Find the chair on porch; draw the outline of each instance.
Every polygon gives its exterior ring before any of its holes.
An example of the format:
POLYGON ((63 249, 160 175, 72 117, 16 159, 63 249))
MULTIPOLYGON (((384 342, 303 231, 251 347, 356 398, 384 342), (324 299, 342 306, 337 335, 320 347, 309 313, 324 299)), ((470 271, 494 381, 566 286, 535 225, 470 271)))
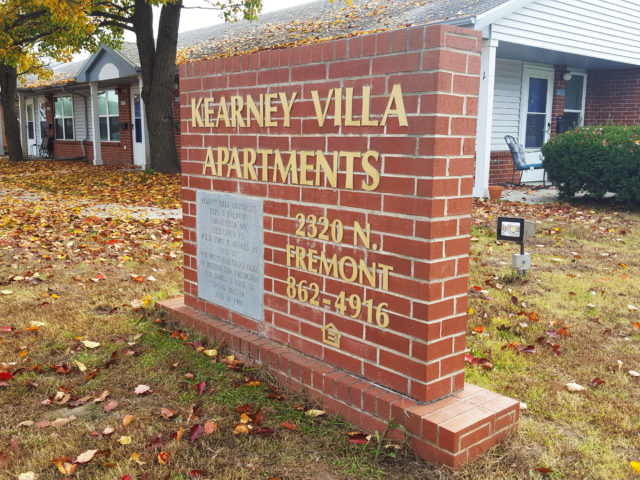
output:
POLYGON ((43 137, 39 146, 38 150, 37 155, 42 158, 50 158, 53 151, 54 135, 48 135, 43 137))
MULTIPOLYGON (((523 171, 529 170, 540 169, 544 168, 542 162, 543 158, 541 154, 539 163, 527 163, 524 149, 522 144, 518 143, 514 137, 510 135, 506 135, 504 138, 510 151, 514 166, 511 184, 512 185, 520 186, 522 183, 521 179, 523 171), (514 183, 516 171, 521 172, 518 183, 514 183)), ((546 171, 543 175, 543 189, 546 185, 546 171)))

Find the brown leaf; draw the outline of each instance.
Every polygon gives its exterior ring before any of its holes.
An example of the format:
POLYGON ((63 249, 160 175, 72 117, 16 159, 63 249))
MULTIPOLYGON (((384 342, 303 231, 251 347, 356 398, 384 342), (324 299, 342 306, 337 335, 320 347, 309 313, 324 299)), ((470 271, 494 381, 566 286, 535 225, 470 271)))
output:
POLYGON ((116 400, 110 400, 103 408, 103 409, 105 412, 109 412, 114 409, 118 406, 118 401, 116 400))
POLYGON ((243 423, 240 423, 236 424, 233 430, 233 434, 235 435, 248 434, 250 431, 249 427, 245 424, 243 423))
POLYGON ((128 414, 123 417, 122 422, 123 427, 125 427, 129 425, 133 420, 135 418, 134 415, 128 414))
POLYGON ((207 435, 214 433, 217 429, 217 423, 212 421, 211 421, 204 423, 204 430, 207 435))
POLYGON ((141 396, 151 393, 151 388, 148 386, 143 384, 139 384, 139 385, 135 387, 134 392, 136 395, 141 396))
POLYGON ((293 423, 288 421, 285 421, 280 424, 283 426, 283 427, 289 430, 294 431, 298 429, 297 425, 293 423))
POLYGON ((174 416, 175 415, 175 411, 172 410, 167 408, 162 407, 160 410, 161 415, 164 419, 168 419, 174 416))
POLYGON ((205 430, 203 426, 199 424, 196 424, 191 427, 189 437, 189 441, 190 443, 194 443, 201 435, 205 430))

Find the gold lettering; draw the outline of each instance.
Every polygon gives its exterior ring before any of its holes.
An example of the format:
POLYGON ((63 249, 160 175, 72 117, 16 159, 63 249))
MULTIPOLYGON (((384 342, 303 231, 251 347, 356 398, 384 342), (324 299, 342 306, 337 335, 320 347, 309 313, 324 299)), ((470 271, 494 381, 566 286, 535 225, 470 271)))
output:
POLYGON ((192 127, 204 127, 203 123, 202 118, 200 114, 200 107, 203 101, 202 97, 197 99, 192 97, 192 127))
POLYGON ((232 96, 230 100, 231 122, 232 127, 237 127, 244 128, 245 124, 242 115, 242 110, 244 106, 244 99, 240 96, 232 96))
POLYGON ((316 90, 311 91, 314 107, 318 122, 319 126, 322 128, 326 120, 331 99, 334 93, 334 89, 330 89, 326 100, 325 101, 324 109, 321 108, 319 96, 316 90))
POLYGON ((319 274, 329 275, 334 278, 338 278, 338 262, 336 253, 331 258, 330 263, 327 263, 327 259, 325 253, 321 252, 320 260, 321 268, 319 274))
POLYGON ((300 185, 313 186, 315 181, 307 179, 307 173, 313 170, 313 166, 307 163, 307 157, 313 155, 314 151, 300 151, 300 172, 299 183, 300 185))
POLYGON ((252 115, 260 127, 264 127, 264 95, 260 93, 260 98, 259 102, 260 108, 258 108, 249 94, 246 98, 246 125, 249 127, 251 124, 251 115, 252 115))
POLYGON ((211 147, 208 147, 207 150, 205 162, 204 162, 202 174, 206 175, 207 166, 211 169, 211 173, 214 177, 216 174, 215 169, 215 165, 213 156, 213 152, 211 147))
POLYGON ((231 169, 235 171, 238 178, 243 178, 240 163, 238 152, 238 148, 232 148, 231 150, 230 161, 227 167, 227 172, 226 176, 230 178, 231 169))
POLYGON ((295 268, 306 271, 306 268, 304 262, 305 257, 305 253, 306 251, 304 247, 297 246, 295 255, 296 257, 296 266, 295 268))
POLYGON ((366 235, 358 221, 354 221, 354 234, 353 245, 358 247, 358 239, 362 240, 362 245, 366 248, 370 248, 371 233, 370 230, 370 224, 366 223, 366 235))
POLYGON ((266 182, 268 181, 268 156, 273 154, 273 150, 269 149, 258 149, 258 152, 261 156, 261 181, 266 182))
POLYGON ((355 260, 351 257, 345 256, 340 259, 339 264, 339 268, 340 278, 345 281, 350 282, 354 282, 358 275, 358 267, 355 260), (345 268, 345 264, 348 260, 351 264, 352 273, 350 277, 346 274, 345 268))
POLYGON ((316 173, 315 186, 323 186, 320 180, 320 171, 322 170, 329 185, 333 188, 337 188, 337 179, 339 159, 339 152, 333 152, 333 163, 331 167, 325 157, 322 151, 318 150, 316 152, 316 173))
POLYGON ((226 147, 217 147, 217 164, 218 162, 217 169, 217 176, 222 177, 222 167, 228 163, 229 159, 229 149, 226 147))
POLYGON ((291 265, 291 261, 294 257, 294 251, 293 251, 295 247, 293 245, 287 244, 286 248, 286 252, 287 258, 286 265, 290 267, 291 265))
POLYGON ((380 287, 383 290, 387 291, 389 290, 388 286, 389 272, 393 271, 393 267, 388 265, 380 264, 378 266, 382 271, 382 281, 380 287))
POLYGON ((213 96, 208 98, 204 99, 204 126, 209 127, 215 127, 215 125, 211 118, 214 113, 213 102, 214 104, 214 100, 213 96))
POLYGON ((293 92, 290 102, 288 104, 286 94, 281 92, 279 95, 281 103, 283 108, 284 114, 284 127, 290 127, 290 113, 295 99, 297 95, 297 92, 293 92))
POLYGON ((220 118, 224 119, 225 127, 229 128, 230 124, 225 97, 221 97, 220 99, 217 116, 216 121, 216 127, 220 128, 220 118))
POLYGON ((257 158, 255 149, 251 148, 243 148, 243 161, 244 173, 243 178, 246 179, 257 180, 257 174, 256 170, 254 166, 256 162, 257 158))
POLYGON ((317 269, 315 265, 318 263, 318 259, 314 256, 318 253, 317 250, 312 249, 308 249, 308 261, 307 268, 308 266, 308 271, 314 273, 318 273, 317 269))
POLYGON ((272 101, 277 98, 278 94, 266 94, 264 98, 264 102, 265 106, 264 108, 265 116, 264 127, 273 127, 277 126, 277 122, 272 120, 271 115, 277 111, 277 106, 272 105, 272 101))
POLYGON ((365 276, 371 287, 376 287, 376 265, 375 261, 372 265, 370 272, 367 265, 364 260, 359 260, 359 283, 364 286, 363 276, 365 276))
POLYGON ((345 188, 348 189, 353 190, 354 165, 354 159, 359 156, 359 152, 342 152, 341 150, 340 155, 346 157, 346 181, 345 188))
POLYGON ((362 126, 377 126, 379 122, 370 119, 370 104, 371 90, 371 86, 363 86, 362 100, 361 121, 362 126))
POLYGON ((394 84, 388 102, 388 103, 382 118, 380 125, 385 126, 388 116, 393 113, 393 114, 397 115, 399 125, 404 127, 408 126, 407 116, 403 100, 401 87, 400 84, 394 84), (395 104, 395 108, 391 107, 395 104))
POLYGON ((380 181, 380 173, 378 169, 373 166, 370 162, 370 158, 373 158, 377 162, 379 158, 379 153, 374 151, 367 151, 362 158, 362 168, 367 175, 371 178, 371 182, 369 185, 364 179, 361 183, 361 188, 366 191, 371 191, 376 190, 379 185, 380 181))
POLYGON ((341 126, 342 122, 342 88, 336 88, 334 96, 334 126, 341 126))
POLYGON ((273 177, 273 182, 277 184, 277 175, 280 171, 281 183, 288 183, 287 179, 291 174, 291 184, 298 184, 298 174, 296 162, 297 154, 295 150, 291 150, 289 161, 286 168, 285 168, 280 151, 275 149, 275 157, 273 177))
POLYGON ((350 87, 345 90, 346 94, 345 111, 345 126, 359 126, 361 125, 360 121, 354 120, 353 117, 353 89, 354 88, 350 87))

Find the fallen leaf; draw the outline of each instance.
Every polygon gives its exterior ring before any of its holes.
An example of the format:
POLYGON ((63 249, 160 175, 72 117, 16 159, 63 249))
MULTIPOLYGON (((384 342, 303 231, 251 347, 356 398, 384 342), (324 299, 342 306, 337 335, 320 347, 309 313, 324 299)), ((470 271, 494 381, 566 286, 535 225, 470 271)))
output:
POLYGON ((104 390, 99 396, 94 399, 94 403, 100 403, 105 401, 106 399, 110 394, 111 393, 107 390, 104 390))
POLYGON ((77 457, 76 462, 79 463, 87 463, 91 461, 98 450, 96 449, 94 450, 88 450, 82 453, 77 457))
POLYGON ((598 377, 596 377, 591 383, 593 387, 597 387, 602 384, 606 382, 598 377))
POLYGON ((201 396, 204 392, 206 390, 206 386, 207 386, 206 382, 199 382, 196 387, 197 394, 201 396))
POLYGON ((135 387, 134 393, 137 395, 141 396, 147 394, 151 392, 151 388, 148 386, 143 384, 139 384, 139 385, 135 387))
POLYGON ((640 373, 634 370, 631 370, 627 373, 630 373, 628 374, 634 377, 640 377, 640 373))
POLYGON ((51 426, 57 428, 66 425, 77 418, 73 415, 72 415, 68 417, 59 417, 55 419, 55 420, 51 422, 51 426))
POLYGON ((21 422, 16 426, 19 427, 29 427, 33 425, 34 423, 34 421, 30 420, 26 420, 21 422))
POLYGON ((640 462, 635 461, 631 461, 630 464, 631 467, 635 472, 640 473, 640 462))
POLYGON ((313 418, 324 415, 327 413, 324 410, 312 409, 305 411, 305 415, 306 415, 313 418))
POLYGON ((195 424, 191 427, 189 435, 189 441, 190 443, 194 443, 201 435, 205 430, 203 426, 199 424, 195 424))
POLYGON ((38 477, 34 472, 30 471, 28 472, 22 473, 18 475, 18 480, 36 480, 39 478, 38 477))
POLYGON ((56 464, 59 471, 64 475, 70 475, 74 472, 77 467, 78 463, 73 463, 66 461, 57 461, 56 464))
POLYGON ((161 415, 164 419, 168 419, 174 416, 175 415, 175 411, 172 410, 167 408, 162 407, 160 410, 161 415))
POLYGON ((73 362, 80 372, 84 372, 86 371, 86 367, 83 363, 76 360, 73 360, 73 362))
POLYGON ((585 390, 586 389, 582 386, 576 383, 567 383, 565 386, 568 391, 571 392, 580 392, 585 390))
POLYGON ((212 421, 211 421, 204 423, 204 429, 205 433, 209 435, 213 433, 217 430, 217 423, 212 421))
POLYGON ((82 340, 81 344, 82 343, 85 347, 92 349, 98 348, 101 345, 99 344, 101 343, 92 341, 86 340, 82 340))
POLYGON ((162 464, 166 464, 170 456, 168 452, 164 451, 163 451, 159 453, 157 457, 159 463, 162 464))
POLYGON ((363 445, 368 443, 370 439, 370 436, 358 431, 359 432, 348 432, 347 434, 349 438, 349 442, 354 443, 359 445, 363 445))
POLYGON ((114 409, 118 406, 118 401, 116 400, 111 400, 104 406, 103 410, 106 412, 108 412, 114 409))
POLYGON ((138 453, 132 453, 130 456, 130 460, 134 461, 138 464, 140 465, 144 465, 146 462, 141 461, 140 458, 140 454, 138 453))
POLYGON ((245 424, 243 423, 240 423, 236 424, 233 430, 233 434, 235 435, 248 434, 250 431, 249 427, 245 424))
POLYGON ((131 423, 135 417, 133 416, 135 415, 128 414, 123 417, 122 422, 123 427, 125 427, 131 423))
POLYGON ((115 430, 115 429, 109 426, 108 426, 106 427, 105 427, 102 433, 103 436, 107 436, 112 434, 115 430))
POLYGON ((117 441, 122 445, 130 445, 132 440, 130 436, 121 436, 117 441))
POLYGON ((285 421, 281 423, 282 426, 287 429, 293 431, 297 430, 298 428, 296 424, 288 421, 285 421))

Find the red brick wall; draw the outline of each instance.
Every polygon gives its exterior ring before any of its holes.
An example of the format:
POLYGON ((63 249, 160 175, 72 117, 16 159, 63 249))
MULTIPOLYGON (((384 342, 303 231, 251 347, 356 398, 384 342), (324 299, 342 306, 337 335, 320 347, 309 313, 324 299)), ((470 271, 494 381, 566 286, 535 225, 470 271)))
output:
POLYGON ((509 183, 513 180, 516 184, 519 182, 520 172, 516 172, 515 178, 513 175, 514 170, 512 157, 510 151, 491 151, 490 161, 489 184, 493 185, 509 183))
POLYGON ((181 142, 180 119, 180 95, 179 82, 176 78, 176 83, 174 86, 174 99, 173 106, 174 124, 178 126, 174 131, 174 135, 178 158, 179 160, 181 157, 181 142))
POLYGON ((565 97, 557 95, 558 90, 565 90, 565 82, 562 77, 563 72, 568 68, 564 65, 560 65, 555 67, 554 78, 552 111, 550 133, 552 137, 556 135, 557 117, 564 114, 564 101, 565 97))
POLYGON ((605 124, 610 121, 619 124, 635 124, 640 123, 640 69, 606 70, 594 70, 588 72, 587 81, 587 90, 585 116, 585 125, 596 125, 605 124))
MULTIPOLYGON (((261 334, 422 401, 438 399, 462 388, 467 304, 469 238, 481 41, 479 33, 446 25, 398 30, 317 44, 180 65, 185 277, 185 304, 261 334), (264 323, 247 318, 198 298, 196 244, 196 189, 215 190, 264 198, 264 323), (206 147, 279 148, 287 159, 290 150, 322 150, 329 158, 333 151, 379 151, 380 186, 372 192, 345 189, 345 163, 341 166, 339 189, 269 183, 211 176, 210 169, 203 175, 206 147), (277 92, 298 93, 291 114, 291 127, 252 128, 196 127, 192 126, 191 100, 203 98, 251 94, 255 100, 261 94, 277 92), (332 87, 354 87, 354 96, 360 97, 363 84, 372 86, 371 118, 381 119, 392 86, 401 84, 409 127, 402 127, 394 115, 385 127, 333 127, 331 115, 322 129, 318 125, 310 93, 317 89, 323 102, 332 87), (393 265, 388 291, 358 285, 300 271, 286 265, 286 248, 289 243, 393 265), (286 296, 288 275, 319 284, 323 295, 333 298, 340 292, 357 293, 377 304, 389 303, 389 328, 368 324, 363 313, 356 320, 336 313, 335 309, 309 306, 286 296), (297 213, 323 215, 353 225, 354 220, 371 225, 374 250, 316 241, 295 236, 297 213), (344 334, 340 351, 321 342, 321 327, 331 322, 344 334)), ((359 112, 361 99, 355 98, 354 111, 359 112)), ((353 237, 353 231, 347 227, 344 238, 353 237)))

